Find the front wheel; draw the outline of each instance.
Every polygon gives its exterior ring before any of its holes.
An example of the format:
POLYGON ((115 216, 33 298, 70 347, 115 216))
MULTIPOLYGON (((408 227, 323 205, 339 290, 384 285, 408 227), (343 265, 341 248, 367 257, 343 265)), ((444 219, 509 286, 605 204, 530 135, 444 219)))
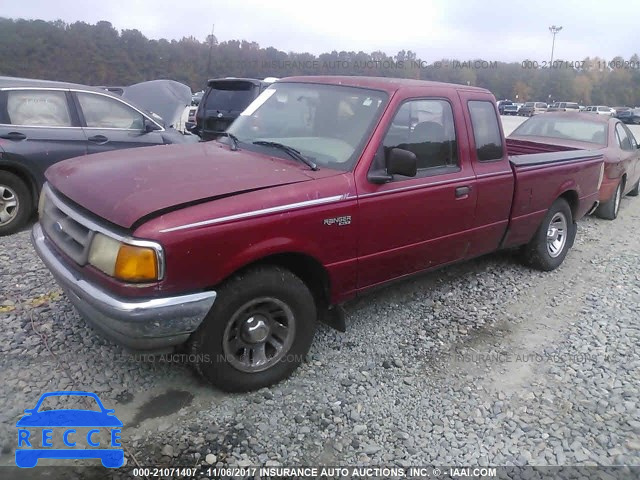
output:
POLYGON ((564 260, 574 240, 576 232, 576 226, 573 222, 572 213, 568 203, 563 198, 559 198, 551 205, 538 230, 530 242, 522 250, 524 262, 531 267, 544 271, 550 271, 556 269, 564 260))
POLYGON ((191 337, 189 347, 193 365, 201 376, 220 389, 229 392, 251 391, 274 384, 290 376, 303 360, 311 345, 316 327, 317 311, 312 293, 301 279, 286 269, 274 266, 256 268, 234 276, 220 288, 214 305, 201 326, 191 337))
POLYGON ((596 209, 595 213, 598 217, 609 220, 613 220, 617 218, 622 197, 623 188, 623 184, 622 179, 618 184, 615 191, 613 197, 609 201, 602 204, 596 209))

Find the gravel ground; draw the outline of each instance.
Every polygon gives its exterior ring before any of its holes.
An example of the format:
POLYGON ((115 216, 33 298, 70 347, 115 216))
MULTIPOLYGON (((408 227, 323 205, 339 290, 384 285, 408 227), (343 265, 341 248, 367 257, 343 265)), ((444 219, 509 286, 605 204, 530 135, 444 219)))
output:
POLYGON ((473 465, 615 465, 640 463, 640 354, 637 348, 640 340, 640 243, 634 229, 640 228, 640 199, 625 198, 618 220, 611 222, 589 217, 580 222, 576 243, 561 268, 547 274, 521 267, 513 255, 506 251, 434 272, 367 295, 346 305, 348 332, 340 333, 321 325, 307 362, 287 381, 268 389, 242 395, 224 394, 205 385, 184 364, 131 355, 93 333, 78 316, 32 250, 28 231, 0 239, 0 380, 0 465, 12 465, 16 442, 15 421, 44 391, 77 389, 96 392, 108 408, 113 408, 124 423, 122 435, 128 464, 155 465, 473 465))

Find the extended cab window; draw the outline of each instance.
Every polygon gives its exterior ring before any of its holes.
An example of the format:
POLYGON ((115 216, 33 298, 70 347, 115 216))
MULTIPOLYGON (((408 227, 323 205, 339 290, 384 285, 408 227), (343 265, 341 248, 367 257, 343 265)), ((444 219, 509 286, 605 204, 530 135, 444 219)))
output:
POLYGON ((419 173, 429 174, 429 169, 441 167, 458 167, 457 147, 452 109, 448 101, 432 99, 434 100, 412 100, 404 103, 395 115, 390 128, 385 137, 383 143, 385 150, 395 147, 413 152, 416 156, 419 173))
POLYGON ((7 92, 7 114, 9 123, 14 125, 35 126, 68 127, 72 126, 65 92, 61 91, 14 90, 7 92))
POLYGON ((492 103, 487 101, 469 101, 468 106, 474 132, 474 137, 478 161, 489 161, 501 159, 503 156, 503 147, 497 117, 492 103))
POLYGON ((78 92, 77 95, 85 120, 87 127, 98 128, 130 129, 141 130, 144 126, 144 119, 143 115, 118 100, 102 95, 90 93, 78 92))

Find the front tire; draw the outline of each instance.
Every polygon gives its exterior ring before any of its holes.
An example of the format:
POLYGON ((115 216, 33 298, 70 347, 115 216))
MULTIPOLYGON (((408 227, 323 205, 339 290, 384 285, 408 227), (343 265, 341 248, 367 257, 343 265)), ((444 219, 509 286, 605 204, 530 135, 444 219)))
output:
POLYGON ((219 389, 230 392, 251 391, 277 383, 289 377, 300 364, 311 346, 317 323, 317 311, 312 293, 301 279, 286 269, 274 266, 264 266, 236 275, 227 281, 218 291, 216 302, 200 327, 192 336, 189 342, 189 351, 193 359, 192 364, 200 375, 219 389))
POLYGON ((597 208, 595 213, 598 217, 609 220, 613 220, 617 218, 622 198, 623 186, 623 181, 621 180, 618 184, 614 193, 613 197, 607 202, 602 204, 597 208))
POLYGON ((563 198, 559 198, 552 204, 531 241, 522 250, 524 263, 532 267, 544 271, 550 271, 556 269, 564 260, 574 240, 576 232, 576 225, 573 221, 572 213, 569 204, 563 198))
POLYGON ((31 194, 26 184, 16 175, 10 172, 4 171, 0 171, 0 236, 8 235, 16 232, 26 224, 33 211, 33 202, 31 194))

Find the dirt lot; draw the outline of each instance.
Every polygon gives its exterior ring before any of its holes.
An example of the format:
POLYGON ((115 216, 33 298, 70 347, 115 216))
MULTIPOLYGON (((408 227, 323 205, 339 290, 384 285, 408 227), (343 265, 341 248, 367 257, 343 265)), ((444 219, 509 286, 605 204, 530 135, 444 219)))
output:
MULTIPOLYGON (((226 395, 205 385, 189 369, 172 358, 154 359, 132 355, 94 334, 77 315, 32 250, 28 231, 0 239, 0 374, 0 465, 13 465, 16 442, 16 422, 25 408, 32 408, 42 392, 57 390, 86 390, 96 392, 124 423, 122 434, 128 465, 432 465, 615 465, 640 463, 640 354, 637 347, 640 341, 640 199, 624 198, 619 218, 612 222, 589 217, 580 222, 576 243, 561 268, 548 274, 523 268, 510 252, 503 252, 422 276, 370 294, 346 305, 348 332, 341 334, 321 325, 308 360, 291 379, 269 389, 243 395, 226 395)), ((506 134, 523 118, 509 117, 504 118, 506 134)))

